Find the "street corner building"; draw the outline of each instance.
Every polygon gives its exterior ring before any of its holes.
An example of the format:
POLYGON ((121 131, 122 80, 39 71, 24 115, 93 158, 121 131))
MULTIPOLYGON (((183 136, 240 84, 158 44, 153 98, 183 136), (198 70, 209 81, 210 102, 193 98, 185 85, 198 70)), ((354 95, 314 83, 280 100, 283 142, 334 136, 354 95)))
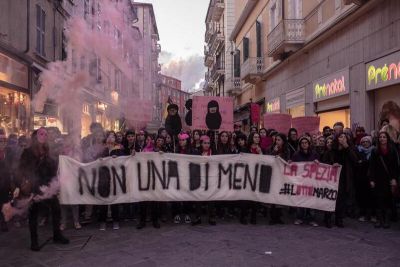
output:
POLYGON ((337 121, 342 121, 346 127, 365 126, 367 131, 379 128, 382 121, 386 119, 399 131, 399 120, 400 90, 400 29, 398 20, 400 16, 400 2, 395 0, 325 0, 317 1, 295 0, 263 0, 257 1, 211 0, 206 18, 205 49, 205 64, 208 69, 205 78, 204 90, 206 94, 217 96, 232 96, 235 102, 234 121, 240 123, 247 131, 251 125, 263 126, 262 115, 269 113, 288 113, 294 118, 304 116, 320 116, 320 128, 327 126, 331 126, 337 121), (258 104, 260 116, 252 116, 252 104, 258 104))

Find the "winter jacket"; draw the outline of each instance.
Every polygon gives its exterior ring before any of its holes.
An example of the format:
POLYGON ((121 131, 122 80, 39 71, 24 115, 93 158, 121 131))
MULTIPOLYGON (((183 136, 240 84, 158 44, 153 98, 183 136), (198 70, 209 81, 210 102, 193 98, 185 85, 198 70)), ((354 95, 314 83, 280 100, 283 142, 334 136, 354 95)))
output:
POLYGON ((311 150, 308 151, 308 153, 306 153, 302 150, 299 150, 294 153, 291 159, 292 161, 297 162, 308 162, 316 160, 319 160, 319 156, 318 155, 315 151, 311 150))
POLYGON ((400 164, 399 155, 397 151, 393 145, 389 145, 388 152, 385 156, 376 148, 372 151, 370 161, 369 167, 368 174, 369 179, 375 183, 374 193, 378 196, 387 196, 391 194, 391 187, 390 183, 392 179, 399 180, 400 172, 400 164), (383 161, 385 164, 384 166, 383 161))

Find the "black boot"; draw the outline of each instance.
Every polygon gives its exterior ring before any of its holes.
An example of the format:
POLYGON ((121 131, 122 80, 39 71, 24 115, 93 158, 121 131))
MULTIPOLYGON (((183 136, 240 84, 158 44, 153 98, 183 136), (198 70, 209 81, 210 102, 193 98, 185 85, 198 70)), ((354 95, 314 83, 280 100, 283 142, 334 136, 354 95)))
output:
POLYGON ((40 251, 41 248, 40 247, 37 240, 32 240, 31 243, 31 248, 30 248, 32 251, 36 251, 34 252, 40 251))
POLYGON ((158 220, 153 220, 153 222, 152 223, 154 228, 159 229, 160 227, 160 222, 159 224, 158 220))
POLYGON ((202 218, 198 217, 191 223, 193 227, 194 226, 201 224, 201 219, 202 218))
POLYGON ((344 228, 343 219, 339 218, 336 218, 335 221, 335 225, 339 228, 344 228))
POLYGON ((143 229, 146 225, 146 222, 142 220, 140 222, 136 227, 136 229, 141 230, 139 229, 143 229))
POLYGON ((61 232, 56 232, 58 233, 54 234, 53 238, 53 242, 55 243, 62 244, 69 244, 70 242, 68 238, 67 240, 67 238, 63 236, 61 232))
POLYGON ((215 217, 209 217, 209 225, 215 226, 216 225, 216 221, 215 217))

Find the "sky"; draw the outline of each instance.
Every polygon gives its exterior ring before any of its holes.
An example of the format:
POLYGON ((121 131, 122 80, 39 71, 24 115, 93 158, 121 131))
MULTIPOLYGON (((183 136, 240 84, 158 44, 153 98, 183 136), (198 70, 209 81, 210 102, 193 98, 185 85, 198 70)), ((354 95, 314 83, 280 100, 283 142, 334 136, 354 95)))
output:
POLYGON ((162 73, 182 80, 182 89, 186 91, 194 91, 202 86, 206 69, 204 66, 204 47, 205 19, 209 3, 209 0, 136 0, 139 2, 152 3, 154 10, 158 29, 160 37, 160 42, 162 50, 160 57, 160 62, 162 65, 162 73))

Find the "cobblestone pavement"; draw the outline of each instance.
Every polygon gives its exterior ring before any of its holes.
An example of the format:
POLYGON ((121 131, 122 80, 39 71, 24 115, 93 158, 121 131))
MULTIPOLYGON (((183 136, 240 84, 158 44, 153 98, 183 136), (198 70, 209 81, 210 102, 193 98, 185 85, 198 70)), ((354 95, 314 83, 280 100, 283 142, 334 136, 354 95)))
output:
MULTIPOLYGON (((6 233, 0 233, 0 266, 97 266, 222 266, 376 266, 400 266, 400 224, 394 224, 391 229, 374 229, 370 223, 361 223, 349 219, 345 220, 346 228, 342 229, 335 228, 329 229, 324 227, 298 226, 291 224, 269 226, 264 219, 260 219, 257 225, 241 225, 235 221, 223 221, 214 226, 204 224, 199 226, 162 224, 161 229, 154 229, 149 225, 141 230, 136 230, 134 222, 121 222, 121 230, 113 231, 110 225, 106 232, 99 231, 96 224, 85 227, 81 230, 66 230, 65 235, 71 239, 71 244, 64 246, 55 245, 50 241, 38 252, 30 252, 29 247, 29 236, 27 227, 15 228, 6 233)), ((42 243, 51 236, 50 230, 42 226, 40 233, 42 243)))

